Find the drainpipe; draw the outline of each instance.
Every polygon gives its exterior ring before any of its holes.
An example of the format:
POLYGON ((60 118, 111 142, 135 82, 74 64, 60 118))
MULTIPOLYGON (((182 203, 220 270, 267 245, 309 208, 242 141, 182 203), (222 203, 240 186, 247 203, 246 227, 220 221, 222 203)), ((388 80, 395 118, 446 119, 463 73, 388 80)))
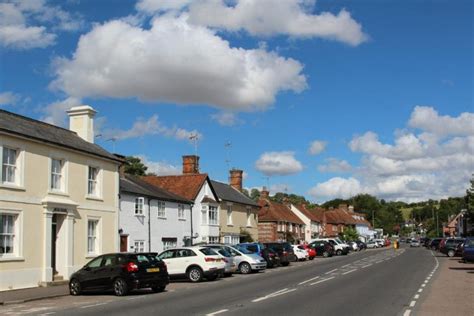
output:
POLYGON ((190 220, 191 228, 190 233, 191 231, 190 241, 192 247, 193 245, 193 208, 194 204, 190 204, 190 220))
POLYGON ((153 199, 149 198, 148 199, 148 251, 151 252, 151 200, 153 199))

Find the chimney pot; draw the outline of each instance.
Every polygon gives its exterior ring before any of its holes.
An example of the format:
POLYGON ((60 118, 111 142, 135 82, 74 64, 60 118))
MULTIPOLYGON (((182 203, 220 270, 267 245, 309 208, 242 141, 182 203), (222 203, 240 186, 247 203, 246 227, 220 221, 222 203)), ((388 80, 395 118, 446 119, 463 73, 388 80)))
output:
POLYGON ((241 170, 236 169, 232 169, 231 171, 230 169, 230 185, 234 188, 241 192, 242 191, 242 187, 243 171, 241 170))
POLYGON ((188 155, 182 157, 183 162, 182 169, 182 173, 185 174, 199 174, 199 156, 195 155, 188 155))
POLYGON ((269 192, 265 186, 262 189, 260 196, 260 197, 264 199, 268 199, 269 195, 269 192))
POLYGON ((87 141, 94 144, 94 117, 97 112, 90 106, 85 105, 73 107, 67 111, 70 119, 69 129, 74 132, 76 132, 78 136, 87 141))

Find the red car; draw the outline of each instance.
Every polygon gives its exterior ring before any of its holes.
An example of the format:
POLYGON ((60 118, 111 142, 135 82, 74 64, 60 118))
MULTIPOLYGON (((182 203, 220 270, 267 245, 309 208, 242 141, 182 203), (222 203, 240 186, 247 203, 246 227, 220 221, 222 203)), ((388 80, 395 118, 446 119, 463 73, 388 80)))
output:
POLYGON ((308 254, 310 260, 313 260, 316 256, 316 250, 312 248, 305 244, 301 244, 303 245, 299 245, 298 248, 306 250, 308 254))

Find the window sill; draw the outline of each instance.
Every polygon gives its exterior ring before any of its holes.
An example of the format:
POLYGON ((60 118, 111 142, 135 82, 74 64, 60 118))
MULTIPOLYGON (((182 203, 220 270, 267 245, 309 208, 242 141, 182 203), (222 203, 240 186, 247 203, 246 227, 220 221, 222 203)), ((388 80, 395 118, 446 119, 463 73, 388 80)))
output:
POLYGON ((186 219, 184 218, 180 218, 177 220, 182 221, 186 221, 186 219))
POLYGON ((144 218, 146 216, 143 214, 134 214, 135 217, 140 217, 144 218))
POLYGON ((91 200, 103 202, 104 201, 103 198, 100 197, 87 195, 86 198, 86 199, 91 200))
POLYGON ((235 225, 231 224, 227 224, 228 227, 233 227, 235 225))
POLYGON ((5 183, 0 183, 0 187, 2 188, 14 190, 19 191, 26 191, 25 187, 13 184, 5 183))
POLYGON ((24 257, 10 256, 12 257, 7 256, 5 257, 0 257, 0 262, 14 262, 25 261, 24 257))
POLYGON ((88 259, 93 259, 97 257, 98 256, 100 255, 98 254, 93 254, 90 253, 86 254, 85 258, 88 259))
POLYGON ((62 196, 67 197, 71 196, 66 192, 60 191, 51 190, 47 192, 49 193, 47 194, 62 196))
POLYGON ((253 228, 253 226, 251 225, 247 225, 246 228, 253 228))
POLYGON ((167 220, 167 217, 163 217, 159 216, 158 219, 165 220, 167 220))

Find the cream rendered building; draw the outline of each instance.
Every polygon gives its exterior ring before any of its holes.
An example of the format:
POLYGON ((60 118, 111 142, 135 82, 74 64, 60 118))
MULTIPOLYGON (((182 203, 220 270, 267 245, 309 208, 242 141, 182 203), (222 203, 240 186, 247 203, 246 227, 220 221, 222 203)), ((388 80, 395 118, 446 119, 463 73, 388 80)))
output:
POLYGON ((71 274, 97 255, 118 250, 119 165, 122 161, 94 143, 93 120, 95 112, 89 105, 72 108, 69 112, 71 131, 5 111, 0 110, 0 157, 2 166, 0 173, 0 291, 44 285, 54 281, 67 280, 71 274))

